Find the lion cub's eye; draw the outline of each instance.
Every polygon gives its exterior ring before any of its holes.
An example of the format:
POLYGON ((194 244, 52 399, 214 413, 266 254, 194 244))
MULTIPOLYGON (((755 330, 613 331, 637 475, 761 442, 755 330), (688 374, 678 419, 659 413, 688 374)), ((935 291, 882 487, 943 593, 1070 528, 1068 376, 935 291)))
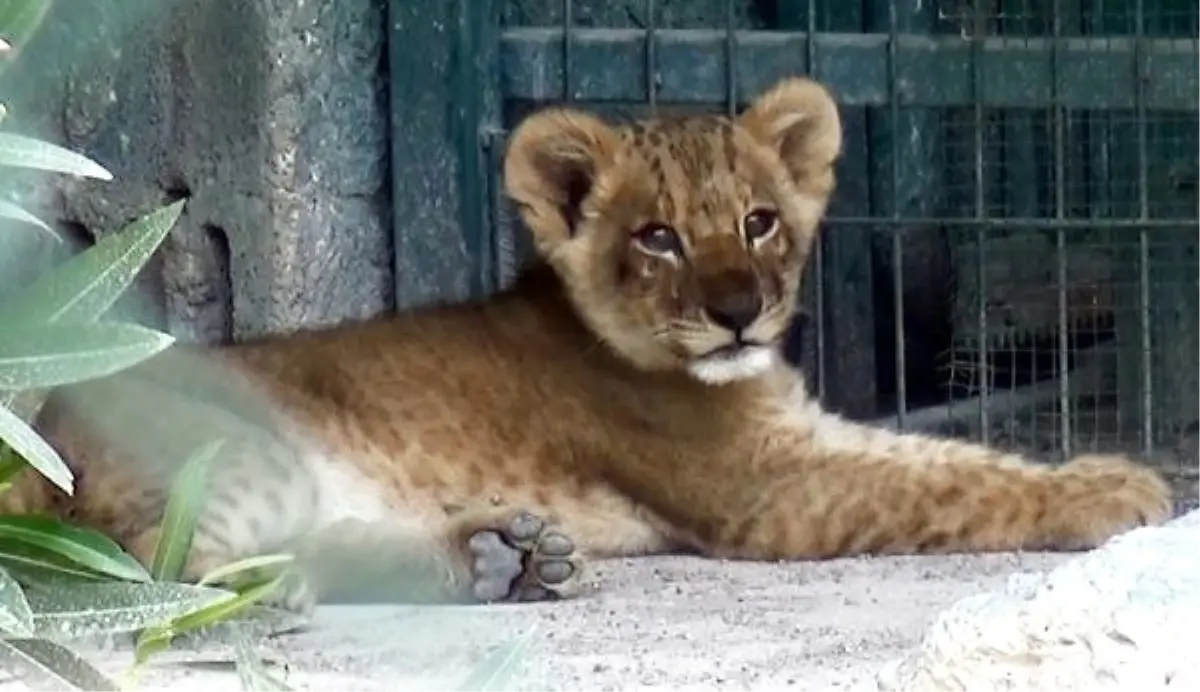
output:
POLYGON ((681 241, 675 230, 665 224, 657 223, 649 223, 638 229, 633 235, 634 240, 646 251, 653 254, 664 255, 668 254, 682 256, 683 250, 681 241))
POLYGON ((774 210, 765 208, 756 208, 747 213, 742 222, 744 234, 748 242, 753 242, 764 238, 776 230, 778 223, 778 215, 774 210))

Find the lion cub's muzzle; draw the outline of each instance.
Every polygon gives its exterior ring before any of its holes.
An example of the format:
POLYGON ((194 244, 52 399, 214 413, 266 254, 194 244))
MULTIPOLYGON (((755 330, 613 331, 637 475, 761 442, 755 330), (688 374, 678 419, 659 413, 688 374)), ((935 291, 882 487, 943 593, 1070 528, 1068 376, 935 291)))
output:
POLYGON ((703 308, 706 318, 714 325, 729 331, 734 335, 734 346, 745 341, 745 332, 750 329, 763 310, 763 298, 758 279, 750 270, 726 270, 706 278, 702 283, 704 298, 703 308))

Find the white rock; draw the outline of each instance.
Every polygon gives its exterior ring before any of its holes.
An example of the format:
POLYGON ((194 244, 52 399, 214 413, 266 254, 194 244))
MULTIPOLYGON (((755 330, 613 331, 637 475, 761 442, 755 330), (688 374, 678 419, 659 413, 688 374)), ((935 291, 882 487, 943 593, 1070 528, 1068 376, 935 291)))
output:
POLYGON ((999 690, 1200 689, 1200 659, 1192 639, 1200 623, 1200 509, 1160 527, 1140 528, 1114 538, 1104 545, 1045 574, 1014 574, 1003 591, 963 599, 938 617, 915 652, 884 667, 876 679, 880 690, 999 690))

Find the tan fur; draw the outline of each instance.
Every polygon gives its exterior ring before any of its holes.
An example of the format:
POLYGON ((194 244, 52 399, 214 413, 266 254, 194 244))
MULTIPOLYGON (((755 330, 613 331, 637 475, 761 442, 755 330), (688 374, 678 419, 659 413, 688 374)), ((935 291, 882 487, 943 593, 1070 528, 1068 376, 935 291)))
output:
POLYGON ((807 559, 862 554, 1088 548, 1121 531, 1168 517, 1168 489, 1154 473, 1119 457, 1086 457, 1056 468, 965 442, 873 429, 826 414, 808 395, 799 375, 776 356, 834 179, 841 138, 837 108, 824 88, 798 78, 778 84, 739 118, 703 117, 612 126, 577 110, 550 109, 529 117, 514 131, 505 165, 506 185, 544 258, 506 292, 478 303, 433 307, 398 316, 198 353, 179 350, 119 376, 58 391, 38 424, 80 474, 77 496, 68 502, 31 476, 4 501, 23 510, 50 506, 111 533, 146 559, 152 549, 166 478, 189 450, 218 434, 231 441, 190 571, 286 543, 297 535, 366 520, 399 526, 396 550, 446 548, 453 582, 470 580, 470 538, 530 510, 573 541, 580 555, 625 556, 680 549, 733 559, 807 559), (735 347, 734 329, 716 325, 710 311, 744 312, 753 305, 741 337, 762 347, 753 358, 735 347), (743 235, 743 219, 754 208, 776 212, 778 227, 753 241, 743 235), (677 252, 669 233, 635 233, 664 226, 678 234, 677 252))

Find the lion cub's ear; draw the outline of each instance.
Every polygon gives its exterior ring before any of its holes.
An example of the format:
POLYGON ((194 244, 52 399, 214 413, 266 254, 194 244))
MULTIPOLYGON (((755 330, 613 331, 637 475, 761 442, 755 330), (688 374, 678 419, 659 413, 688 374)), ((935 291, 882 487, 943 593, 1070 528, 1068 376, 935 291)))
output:
POLYGON ((516 203, 540 250, 546 252, 574 235, 582 217, 582 205, 593 190, 600 172, 611 163, 619 142, 619 135, 614 129, 596 117, 579 111, 551 108, 529 116, 519 125, 510 138, 505 161, 504 172, 506 192, 516 203))
POLYGON ((807 78, 790 78, 779 83, 761 95, 739 118, 740 124, 759 140, 775 149, 797 185, 816 193, 828 193, 832 183, 832 167, 840 155, 842 144, 842 129, 838 107, 828 90, 817 82, 807 78))

